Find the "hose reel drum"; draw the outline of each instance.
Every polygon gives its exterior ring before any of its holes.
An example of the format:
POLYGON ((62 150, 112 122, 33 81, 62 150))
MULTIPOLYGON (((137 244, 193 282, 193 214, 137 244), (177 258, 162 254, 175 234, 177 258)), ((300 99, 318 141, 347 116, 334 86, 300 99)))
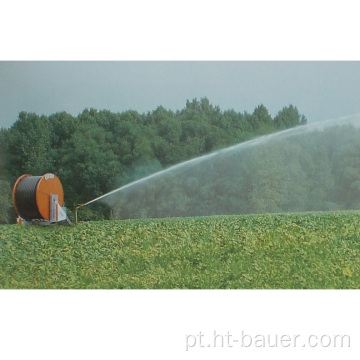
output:
POLYGON ((66 214, 66 208, 64 208, 64 202, 63 189, 60 181, 58 177, 51 173, 47 173, 42 176, 34 176, 27 174, 20 176, 16 181, 13 187, 12 196, 14 207, 18 215, 18 223, 23 223, 33 225, 72 224, 66 214))

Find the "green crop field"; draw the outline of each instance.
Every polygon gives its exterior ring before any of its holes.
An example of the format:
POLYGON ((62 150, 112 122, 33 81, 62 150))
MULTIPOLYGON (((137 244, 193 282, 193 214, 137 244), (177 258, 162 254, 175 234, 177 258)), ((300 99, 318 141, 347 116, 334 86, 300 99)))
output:
POLYGON ((233 216, 90 222, 74 226, 32 227, 9 225, 0 226, 0 288, 60 288, 175 289, 253 289, 360 288, 360 212, 338 212, 334 213, 313 213, 233 216))

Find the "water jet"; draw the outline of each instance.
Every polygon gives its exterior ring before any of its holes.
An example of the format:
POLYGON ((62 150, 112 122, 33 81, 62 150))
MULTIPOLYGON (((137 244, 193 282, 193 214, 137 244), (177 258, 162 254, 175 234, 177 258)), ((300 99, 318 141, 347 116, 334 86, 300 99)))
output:
POLYGON ((81 206, 86 206, 102 200, 112 209, 115 218, 122 218, 227 215, 234 214, 312 211, 346 210, 357 209, 360 203, 358 174, 360 173, 360 113, 350 116, 304 125, 263 136, 197 157, 169 167, 129 183, 87 202, 81 206))

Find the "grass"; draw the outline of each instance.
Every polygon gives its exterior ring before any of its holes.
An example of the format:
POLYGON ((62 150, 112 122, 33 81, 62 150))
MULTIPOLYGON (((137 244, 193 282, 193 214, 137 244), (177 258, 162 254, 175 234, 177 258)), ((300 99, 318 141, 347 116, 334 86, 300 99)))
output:
POLYGON ((62 226, 46 227, 7 225, 0 226, 0 288, 49 288, 156 289, 298 289, 360 288, 360 212, 337 212, 333 213, 280 214, 139 220, 90 222, 71 227, 62 226))

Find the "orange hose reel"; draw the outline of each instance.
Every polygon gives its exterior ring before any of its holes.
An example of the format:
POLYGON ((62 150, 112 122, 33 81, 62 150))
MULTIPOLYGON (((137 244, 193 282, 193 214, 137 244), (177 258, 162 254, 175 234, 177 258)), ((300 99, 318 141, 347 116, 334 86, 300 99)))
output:
POLYGON ((16 181, 13 187, 12 196, 14 207, 19 217, 26 221, 41 220, 54 222, 64 220, 64 214, 67 219, 66 213, 63 208, 64 198, 62 185, 58 177, 51 173, 47 173, 42 176, 34 176, 27 174, 20 176, 16 181))

